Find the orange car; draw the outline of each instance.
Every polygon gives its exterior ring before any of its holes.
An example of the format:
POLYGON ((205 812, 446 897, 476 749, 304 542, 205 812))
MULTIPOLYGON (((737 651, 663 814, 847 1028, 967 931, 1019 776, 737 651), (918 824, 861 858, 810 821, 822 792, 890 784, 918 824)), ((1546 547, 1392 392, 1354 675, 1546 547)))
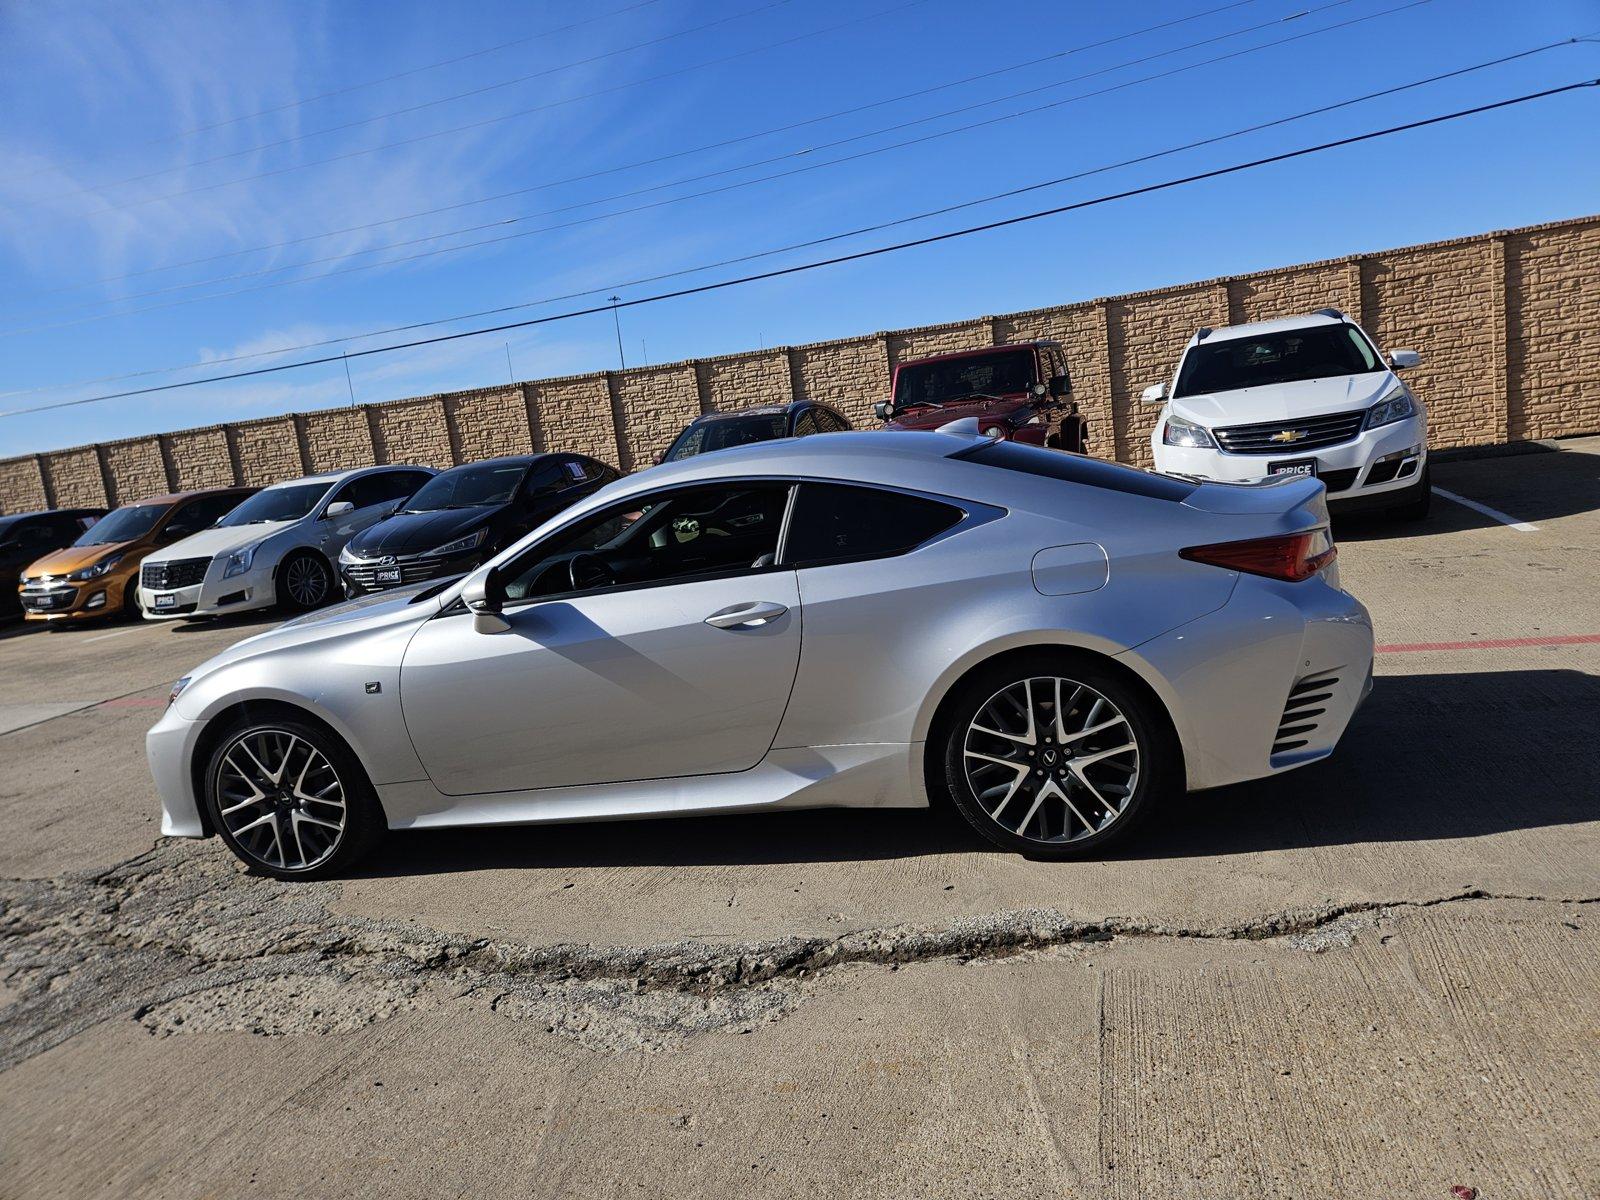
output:
POLYGON ((77 620, 120 614, 135 617, 138 576, 141 562, 150 552, 210 526, 258 489, 240 487, 153 496, 112 511, 87 529, 71 546, 39 558, 21 574, 19 595, 26 619, 44 621, 77 620))

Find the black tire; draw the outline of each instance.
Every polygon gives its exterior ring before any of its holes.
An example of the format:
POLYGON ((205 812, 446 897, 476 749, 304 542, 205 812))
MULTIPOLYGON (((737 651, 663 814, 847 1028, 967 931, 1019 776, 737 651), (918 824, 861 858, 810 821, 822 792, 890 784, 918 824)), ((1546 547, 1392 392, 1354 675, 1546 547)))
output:
POLYGON ((323 557, 313 551, 299 550, 288 555, 280 565, 275 577, 276 598, 281 608, 290 613, 303 613, 325 605, 335 597, 333 572, 323 557), (299 582, 305 577, 300 572, 310 573, 310 578, 320 578, 320 592, 315 595, 304 594, 297 596, 299 582))
POLYGON ((974 830, 997 846, 1034 858, 1062 860, 1094 855, 1133 832, 1152 807, 1179 790, 1182 778, 1181 753, 1166 717, 1144 691, 1089 656, 1044 649, 1036 654, 1011 656, 981 670, 964 683, 937 730, 939 780, 954 807, 974 830), (1022 695, 1030 696, 1035 706, 1035 741, 1031 747, 1019 737, 1022 695), (1064 681, 1061 704, 1068 739, 1057 739, 1047 712, 1054 710, 1053 680, 1064 681), (1013 702, 1019 706, 1009 732, 989 732, 1002 726, 1013 702), (1102 732, 1083 734, 1092 716, 1094 726, 1113 720, 1102 732), (1091 710, 1098 700, 1110 708, 1096 718, 1091 710), (985 756, 991 752, 1008 762, 996 767, 985 756), (1113 752, 1131 738, 1132 754, 1113 752), (1093 755, 1101 756, 1081 768, 1070 765, 1093 755))
POLYGON ((121 602, 121 615, 124 619, 136 621, 142 620, 143 613, 137 599, 138 581, 136 576, 124 584, 121 602))
POLYGON ((1425 519, 1430 512, 1432 496, 1430 466, 1424 465, 1421 475, 1415 486, 1404 493, 1404 498, 1390 510, 1390 516, 1399 521, 1419 521, 1425 519))
POLYGON ((314 880, 339 876, 362 859, 387 830, 382 809, 359 761, 342 741, 319 727, 296 718, 271 714, 237 723, 218 742, 206 766, 204 802, 213 828, 251 872, 283 880, 314 880), (343 806, 340 831, 333 835, 322 825, 339 811, 327 796, 338 795, 343 806), (262 801, 242 804, 246 785, 264 794, 262 801), (286 767, 271 761, 275 746, 284 748, 286 767), (325 770, 305 748, 309 747, 326 765, 325 770), (285 783, 295 795, 281 797, 285 783), (304 800, 295 784, 304 780, 304 800), (338 785, 337 792, 328 791, 330 779, 338 785), (267 771, 275 770, 279 780, 273 781, 267 771), (323 799, 308 799, 319 792, 323 799))

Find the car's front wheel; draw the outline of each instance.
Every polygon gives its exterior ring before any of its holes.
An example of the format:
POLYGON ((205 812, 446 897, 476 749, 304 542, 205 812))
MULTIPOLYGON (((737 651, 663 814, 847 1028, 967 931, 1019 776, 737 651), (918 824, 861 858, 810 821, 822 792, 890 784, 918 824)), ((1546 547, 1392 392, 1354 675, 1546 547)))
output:
POLYGON ((944 784, 955 807, 975 830, 998 846, 1038 858, 1063 859, 1095 854, 1130 833, 1162 794, 1175 790, 1182 775, 1175 740, 1155 704, 1115 672, 1074 654, 1045 652, 1036 657, 1015 657, 982 671, 965 684, 942 728, 944 784))
POLYGON ((333 594, 333 577, 327 563, 320 555, 307 551, 298 551, 288 556, 279 568, 276 581, 277 598, 285 609, 292 612, 306 612, 326 604, 333 594))
POLYGON ((343 743, 320 728, 296 719, 275 717, 241 723, 219 742, 207 765, 205 800, 212 824, 232 851, 253 871, 282 879, 317 879, 335 875, 352 866, 370 849, 385 827, 380 808, 357 758, 343 743))
POLYGON ((1389 511, 1395 519, 1403 521, 1420 521, 1428 516, 1431 505, 1431 482, 1430 467, 1425 465, 1417 483, 1402 494, 1404 498, 1389 511))

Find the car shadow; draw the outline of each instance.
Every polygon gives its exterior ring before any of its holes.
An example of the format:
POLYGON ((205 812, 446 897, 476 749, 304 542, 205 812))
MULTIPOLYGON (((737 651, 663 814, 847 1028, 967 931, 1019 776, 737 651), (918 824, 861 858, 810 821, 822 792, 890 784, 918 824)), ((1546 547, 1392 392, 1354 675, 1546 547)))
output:
MULTIPOLYGON (((1600 678, 1569 669, 1381 677, 1332 758, 1286 775, 1180 797, 1153 814, 1132 843, 1106 853, 1106 859, 1151 860, 1212 857, 1324 846, 1466 838, 1600 820, 1600 746, 1577 732, 1600 726, 1600 678)), ((833 809, 668 819, 406 832, 390 836, 358 874, 364 876, 435 874, 487 869, 770 864, 881 860, 984 851, 989 844, 944 811, 833 809)))
MULTIPOLYGON (((1560 449, 1529 442, 1520 452, 1436 463, 1433 472, 1433 485, 1501 511, 1521 521, 1534 523, 1600 510, 1600 454, 1560 449)), ((1428 518, 1418 521, 1403 521, 1381 512, 1341 513, 1336 505, 1332 510, 1332 524, 1336 541, 1383 540, 1505 527, 1499 520, 1435 494, 1428 518)))

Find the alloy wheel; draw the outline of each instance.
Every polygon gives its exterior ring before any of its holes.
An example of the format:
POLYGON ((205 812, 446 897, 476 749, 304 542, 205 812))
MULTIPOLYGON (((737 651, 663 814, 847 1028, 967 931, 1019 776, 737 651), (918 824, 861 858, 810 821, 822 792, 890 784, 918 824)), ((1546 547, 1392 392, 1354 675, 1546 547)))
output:
POLYGON ((288 564, 285 574, 285 585, 294 603, 301 608, 314 608, 323 602, 329 590, 329 578, 326 570, 319 561, 307 554, 295 558, 288 564))
POLYGON ((217 778, 217 811, 236 847, 249 858, 278 870, 297 871, 315 867, 333 854, 344 836, 348 814, 345 787, 326 755, 305 738, 283 729, 261 728, 241 733, 222 755, 217 778))
POLYGON ((979 807, 1008 834, 1041 843, 1068 844, 1104 831, 1123 815, 1140 780, 1140 750, 1133 728, 1118 707, 1094 688, 1066 677, 1044 676, 1015 681, 1000 689, 979 707, 966 732, 962 751, 965 776, 979 807))

